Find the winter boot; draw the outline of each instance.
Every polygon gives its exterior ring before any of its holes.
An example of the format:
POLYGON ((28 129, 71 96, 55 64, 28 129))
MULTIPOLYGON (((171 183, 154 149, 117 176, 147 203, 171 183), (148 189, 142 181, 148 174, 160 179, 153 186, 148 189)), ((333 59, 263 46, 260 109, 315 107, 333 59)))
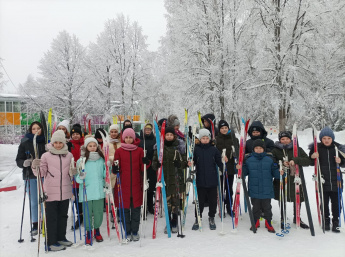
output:
MULTIPOLYGON (((309 229, 309 226, 300 219, 300 227, 304 229, 309 229)), ((293 223, 296 224, 296 219, 294 216, 293 223)))
POLYGON ((66 239, 65 239, 61 241, 58 241, 59 244, 63 246, 69 247, 73 245, 74 244, 66 239))
POLYGON ((177 223, 177 217, 174 213, 173 215, 173 219, 171 221, 171 229, 172 233, 176 233, 178 232, 177 223))
MULTIPOLYGON (((255 226, 257 230, 260 226, 260 220, 258 220, 260 219, 256 220, 255 225, 255 226)), ((252 227, 249 229, 252 230, 252 227)))
POLYGON ((91 231, 87 231, 86 240, 86 245, 91 245, 92 233, 91 231))
POLYGON ((77 219, 74 226, 71 226, 71 228, 72 232, 75 228, 75 230, 79 229, 79 222, 81 226, 83 223, 83 217, 81 214, 79 217, 79 220, 77 219))
POLYGON ((339 220, 337 219, 332 219, 332 232, 339 233, 340 233, 340 230, 338 228, 339 224, 339 220))
POLYGON ((271 221, 265 220, 265 227, 267 228, 268 232, 273 233, 275 233, 275 229, 273 227, 271 223, 271 221))
POLYGON ((199 230, 199 224, 197 219, 196 218, 195 222, 192 227, 192 230, 199 230))
POLYGON ((38 233, 38 222, 34 222, 33 224, 32 222, 32 229, 31 234, 32 236, 36 236, 38 233))
POLYGON ((325 221, 325 231, 330 231, 330 218, 326 218, 325 221))
POLYGON ((94 230, 94 235, 97 242, 102 242, 103 240, 103 238, 100 233, 99 228, 95 229, 94 230))
POLYGON ((61 245, 58 243, 48 246, 48 251, 55 251, 53 252, 58 251, 65 250, 66 248, 65 246, 61 245))
POLYGON ((135 241, 133 242, 138 241, 139 241, 140 237, 138 233, 139 232, 133 232, 132 235, 132 241, 135 241))
POLYGON ((216 226, 215 222, 214 217, 209 217, 209 224, 210 230, 216 230, 216 226))
POLYGON ((164 230, 164 234, 165 234, 169 233, 167 231, 167 226, 165 226, 164 230))

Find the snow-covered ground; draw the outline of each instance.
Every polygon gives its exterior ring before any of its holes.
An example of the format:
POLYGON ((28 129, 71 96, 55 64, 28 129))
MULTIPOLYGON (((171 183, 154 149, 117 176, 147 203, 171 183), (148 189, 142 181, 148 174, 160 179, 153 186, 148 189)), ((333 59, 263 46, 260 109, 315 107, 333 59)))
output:
MULTIPOLYGON (((103 243, 95 243, 92 250, 85 249, 77 234, 77 247, 68 249, 62 252, 48 254, 52 256, 98 256, 175 256, 219 256, 223 255, 232 256, 316 256, 345 257, 345 229, 339 235, 331 232, 323 233, 317 222, 316 201, 312 179, 313 167, 304 168, 316 235, 312 237, 309 230, 297 229, 293 224, 289 234, 282 238, 268 232, 264 227, 264 221, 261 222, 261 226, 255 235, 249 230, 250 223, 248 214, 243 211, 236 234, 232 230, 231 218, 227 216, 224 220, 224 230, 227 235, 220 236, 221 226, 220 217, 216 217, 217 231, 210 231, 207 223, 207 207, 204 211, 203 232, 194 231, 190 230, 194 220, 193 205, 190 200, 187 216, 185 235, 184 239, 177 238, 175 233, 169 240, 163 232, 165 221, 164 217, 158 220, 158 232, 157 237, 154 241, 151 236, 152 232, 153 216, 149 215, 145 229, 146 237, 142 239, 142 248, 138 242, 132 242, 127 245, 119 245, 116 236, 115 230, 111 230, 111 238, 107 238, 105 217, 101 230, 104 239, 103 243)), ((15 159, 18 146, 14 145, 0 145, 0 179, 4 179, 0 184, 0 188, 15 185, 19 187, 16 191, 6 192, 0 192, 0 256, 37 256, 37 242, 31 244, 29 233, 29 213, 28 204, 26 204, 23 231, 24 242, 18 244, 24 187, 20 169, 15 168, 15 159)), ((307 151, 308 144, 312 142, 311 129, 299 132, 300 145, 307 151)), ((277 202, 272 199, 274 228, 278 231, 279 225, 279 208, 277 202)), ((70 214, 68 223, 67 238, 73 242, 74 236, 70 228, 72 219, 70 214)), ((336 141, 345 144, 345 131, 336 133, 336 141)), ((293 207, 291 203, 287 207, 288 217, 292 225, 292 217, 293 207)), ((302 204, 301 219, 308 223, 304 204, 302 204)), ((44 255, 43 242, 39 251, 44 255)), ((344 228, 344 219, 342 215, 342 225, 344 228)), ((272 136, 273 141, 278 139, 272 136)))

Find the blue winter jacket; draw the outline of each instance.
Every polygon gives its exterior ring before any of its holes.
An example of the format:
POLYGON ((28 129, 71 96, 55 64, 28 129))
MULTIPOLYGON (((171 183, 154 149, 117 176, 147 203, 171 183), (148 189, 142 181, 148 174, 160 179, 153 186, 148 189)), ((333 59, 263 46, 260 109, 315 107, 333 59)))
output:
MULTIPOLYGON (((103 158, 99 158, 98 160, 88 160, 85 164, 85 170, 86 174, 85 179, 86 192, 88 201, 95 200, 99 200, 106 197, 105 196, 104 188, 105 182, 106 170, 105 166, 105 162, 103 158)), ((83 202, 83 180, 79 179, 79 175, 76 175, 76 182, 80 184, 79 189, 79 202, 83 202)), ((81 163, 81 157, 76 164, 78 168, 81 163)))
POLYGON ((223 165, 220 152, 217 148, 210 144, 199 144, 195 146, 194 156, 194 160, 196 167, 196 183, 198 187, 202 187, 209 188, 218 186, 218 180, 217 165, 223 171, 223 165))
POLYGON ((273 179, 274 177, 278 179, 280 178, 280 174, 279 169, 277 164, 275 164, 272 158, 268 156, 266 152, 258 154, 259 153, 252 152, 249 156, 245 161, 242 172, 243 172, 243 177, 249 175, 248 184, 249 195, 251 198, 262 199, 269 199, 274 198, 273 179))

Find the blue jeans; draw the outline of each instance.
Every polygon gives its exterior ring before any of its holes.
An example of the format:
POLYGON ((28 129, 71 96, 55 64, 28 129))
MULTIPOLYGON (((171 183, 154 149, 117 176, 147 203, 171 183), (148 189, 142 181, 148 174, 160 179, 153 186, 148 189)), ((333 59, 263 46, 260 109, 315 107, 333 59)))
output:
POLYGON ((29 179, 26 188, 26 192, 29 197, 30 203, 31 201, 31 217, 32 223, 37 222, 38 222, 38 208, 37 189, 37 179, 29 179), (30 193, 29 191, 30 188, 30 193))

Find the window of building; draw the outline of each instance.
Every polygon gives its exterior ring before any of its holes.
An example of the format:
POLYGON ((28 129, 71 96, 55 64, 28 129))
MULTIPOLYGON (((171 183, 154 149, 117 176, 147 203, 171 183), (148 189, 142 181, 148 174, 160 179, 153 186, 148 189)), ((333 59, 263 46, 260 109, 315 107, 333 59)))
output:
POLYGON ((5 102, 0 102, 0 112, 5 112, 5 102))
POLYGON ((6 112, 13 112, 12 103, 13 102, 6 102, 6 112))
POLYGON ((13 112, 18 112, 16 113, 20 112, 21 108, 20 109, 21 105, 20 107, 20 102, 13 102, 13 112))

